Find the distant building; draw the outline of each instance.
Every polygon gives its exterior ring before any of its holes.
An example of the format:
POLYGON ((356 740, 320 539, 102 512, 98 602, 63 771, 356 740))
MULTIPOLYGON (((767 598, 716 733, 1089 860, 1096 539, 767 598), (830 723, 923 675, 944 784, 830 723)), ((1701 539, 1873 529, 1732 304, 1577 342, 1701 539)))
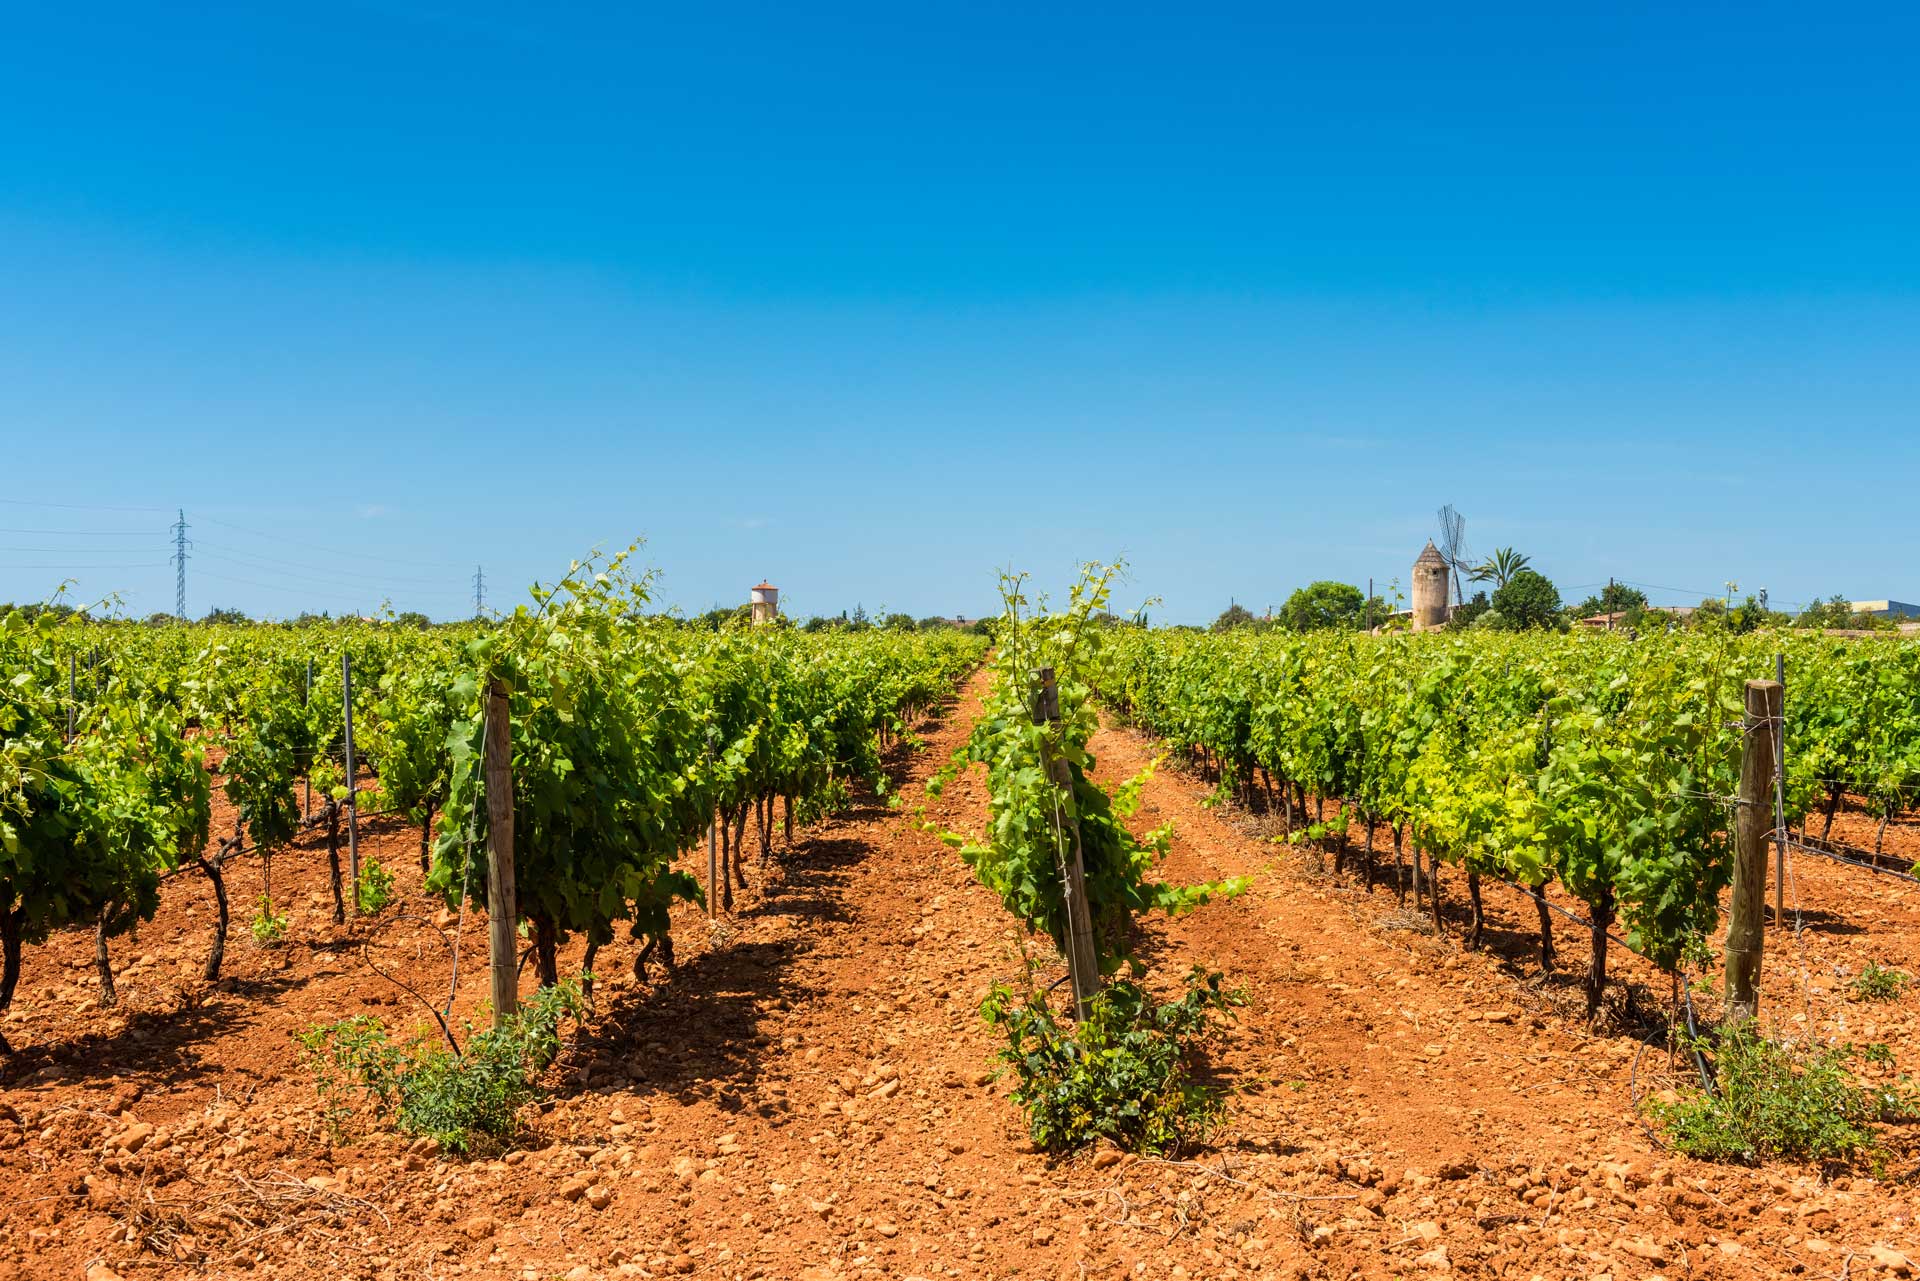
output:
POLYGON ((770 625, 778 616, 778 589, 770 583, 763 581, 751 590, 751 620, 754 626, 770 625))
POLYGON ((1850 609, 1857 614, 1864 614, 1877 617, 1920 619, 1920 605, 1885 599, 1877 600, 1850 601, 1850 609))
POLYGON ((1434 630, 1444 626, 1448 619, 1449 570, 1447 563, 1430 539, 1411 568, 1411 613, 1414 631, 1434 630))
MULTIPOLYGON (((1611 630, 1625 626, 1629 611, 1615 611, 1583 617, 1578 620, 1581 626, 1596 630, 1611 630)), ((1690 618, 1697 611, 1695 606, 1651 606, 1641 610, 1642 614, 1664 614, 1683 621, 1690 618)))

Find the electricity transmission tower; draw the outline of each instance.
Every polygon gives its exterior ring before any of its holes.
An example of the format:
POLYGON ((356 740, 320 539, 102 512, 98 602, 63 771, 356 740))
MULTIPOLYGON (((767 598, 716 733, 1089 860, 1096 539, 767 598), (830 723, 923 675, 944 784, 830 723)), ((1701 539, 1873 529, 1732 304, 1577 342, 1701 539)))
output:
POLYGON ((189 527, 184 518, 184 509, 179 509, 177 522, 171 527, 175 549, 170 559, 176 566, 176 617, 182 621, 186 621, 186 565, 188 557, 188 549, 193 543, 185 536, 189 527))
POLYGON ((484 594, 485 586, 483 570, 478 565, 473 578, 474 600, 474 618, 480 618, 484 616, 484 594))

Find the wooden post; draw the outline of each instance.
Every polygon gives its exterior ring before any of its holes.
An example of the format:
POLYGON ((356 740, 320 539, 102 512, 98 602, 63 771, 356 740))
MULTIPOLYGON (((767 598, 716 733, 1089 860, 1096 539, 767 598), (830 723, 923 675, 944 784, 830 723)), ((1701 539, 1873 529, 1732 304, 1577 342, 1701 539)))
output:
POLYGON ((1775 653, 1775 681, 1782 687, 1778 712, 1780 719, 1775 722, 1774 744, 1775 748, 1774 773, 1775 879, 1775 916, 1776 930, 1784 926, 1784 890, 1786 878, 1786 827, 1784 815, 1785 732, 1784 717, 1784 653, 1775 653))
POLYGON ((76 735, 77 707, 77 666, 75 654, 69 653, 69 705, 67 711, 67 726, 66 741, 71 742, 76 735))
POLYGON ((720 890, 718 875, 717 839, 718 821, 717 817, 710 817, 707 845, 707 904, 710 921, 717 919, 720 890))
MULTIPOLYGON (((313 753, 309 750, 306 765, 306 774, 304 790, 303 819, 311 818, 311 771, 313 767, 313 753)), ((305 682, 303 693, 303 709, 310 704, 313 673, 313 662, 310 656, 306 661, 305 682)))
MULTIPOLYGON (((717 920, 720 889, 717 848, 718 806, 714 804, 711 811, 707 843, 707 906, 710 920, 717 920)), ((709 728, 707 742, 707 760, 710 780, 712 775, 713 745, 713 731, 709 728)))
MULTIPOLYGON (((1089 1017, 1091 1002, 1099 991, 1099 971, 1085 882, 1080 826, 1077 815, 1072 812, 1072 773, 1068 762, 1054 755, 1042 737, 1042 767, 1063 795, 1060 807, 1065 819, 1056 850, 1060 868, 1067 919, 1067 962, 1079 1018, 1089 1017)), ((1061 717, 1055 673, 1050 666, 1036 671, 1037 683, 1032 709, 1033 723, 1044 726, 1059 723, 1061 717)))
POLYGON ((1781 683, 1769 680, 1746 681, 1741 780, 1735 818, 1736 839, 1729 924, 1725 953, 1726 997, 1729 1024, 1757 1018, 1763 945, 1763 923, 1771 802, 1768 794, 1776 759, 1775 739, 1784 698, 1781 683))
POLYGON ((510 691, 504 679, 496 678, 489 683, 484 731, 483 766, 488 815, 488 878, 489 956, 494 1025, 497 1029, 517 1011, 517 914, 514 851, 514 802, 510 752, 510 691))
POLYGON ((355 915, 359 912, 360 867, 357 850, 357 796, 353 738, 352 688, 350 654, 342 653, 343 690, 344 747, 347 796, 349 871, 355 915))

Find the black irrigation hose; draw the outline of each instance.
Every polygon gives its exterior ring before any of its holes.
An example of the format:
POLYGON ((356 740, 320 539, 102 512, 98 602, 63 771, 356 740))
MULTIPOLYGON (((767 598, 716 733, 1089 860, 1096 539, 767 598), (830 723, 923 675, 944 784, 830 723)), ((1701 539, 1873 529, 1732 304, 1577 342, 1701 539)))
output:
POLYGON ((1701 1036, 1698 1030, 1697 1018, 1691 999, 1691 989, 1682 979, 1681 984, 1689 1042, 1689 1048, 1704 1088, 1710 1094, 1718 1094, 1716 1077, 1711 1064, 1707 1061, 1700 1047, 1701 1036))
POLYGON ((366 968, 420 1002, 431 1014, 456 1058, 463 1052, 448 1026, 446 1016, 451 1010, 454 992, 450 989, 444 1011, 416 989, 381 967, 373 958, 371 948, 378 937, 386 930, 403 921, 417 923, 432 931, 453 955, 457 982, 458 948, 438 924, 419 915, 402 913, 380 922, 361 940, 360 957, 366 968))

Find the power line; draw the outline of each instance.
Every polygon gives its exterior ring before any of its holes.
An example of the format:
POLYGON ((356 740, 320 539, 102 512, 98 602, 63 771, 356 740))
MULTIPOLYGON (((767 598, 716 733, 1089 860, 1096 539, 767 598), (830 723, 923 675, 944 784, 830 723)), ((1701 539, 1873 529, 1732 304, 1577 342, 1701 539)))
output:
POLYGON ((93 564, 81 566, 66 564, 14 564, 0 565, 0 569, 11 570, 56 570, 66 572, 75 572, 120 569, 153 568, 164 568, 168 562, 156 562, 119 563, 109 564, 93 564))
POLYGON ((87 505, 76 504, 52 503, 27 500, 0 498, 0 504, 18 506, 65 510, 94 511, 149 512, 164 512, 165 508, 138 506, 87 505))
POLYGON ((29 546, 0 546, 0 552, 17 553, 94 555, 121 554, 140 551, 148 549, 136 546, 95 548, 48 547, 29 546))
POLYGON ((397 589, 378 581, 359 582, 335 579, 298 573, 250 563, 202 550, 201 555, 252 570, 265 569, 283 579, 291 579, 325 588, 385 596, 427 597, 441 602, 464 598, 459 591, 445 589, 433 591, 410 587, 397 589))
POLYGON ((166 534, 168 530, 86 530, 4 527, 0 527, 0 533, 11 534, 20 534, 74 536, 151 537, 157 533, 166 534))
POLYGON ((222 582, 311 597, 320 597, 363 605, 369 596, 385 594, 371 592, 358 595, 341 592, 315 591, 305 587, 271 583, 219 574, 202 570, 202 576, 222 582))
POLYGON ((1619 582, 1646 590, 1652 590, 1687 596, 1696 596, 1701 599, 1718 599, 1725 595, 1724 591, 1701 592, 1690 589, 1680 589, 1631 580, 1619 579, 1619 582))
MULTIPOLYGON (((356 568, 336 568, 325 565, 311 565, 278 557, 256 553, 233 553, 229 548, 227 555, 208 551, 206 547, 227 547, 227 544, 207 544, 201 542, 202 553, 223 561, 281 572, 280 567, 303 568, 338 578, 370 578, 376 582, 398 582, 423 586, 445 585, 445 578, 395 578, 389 574, 372 574, 356 568)), ((450 595, 462 595, 458 591, 450 595)))
POLYGON ((246 527, 211 517, 203 517, 207 522, 240 532, 333 556, 342 556, 375 562, 438 569, 457 568, 452 562, 429 562, 373 555, 367 553, 349 552, 246 527))

